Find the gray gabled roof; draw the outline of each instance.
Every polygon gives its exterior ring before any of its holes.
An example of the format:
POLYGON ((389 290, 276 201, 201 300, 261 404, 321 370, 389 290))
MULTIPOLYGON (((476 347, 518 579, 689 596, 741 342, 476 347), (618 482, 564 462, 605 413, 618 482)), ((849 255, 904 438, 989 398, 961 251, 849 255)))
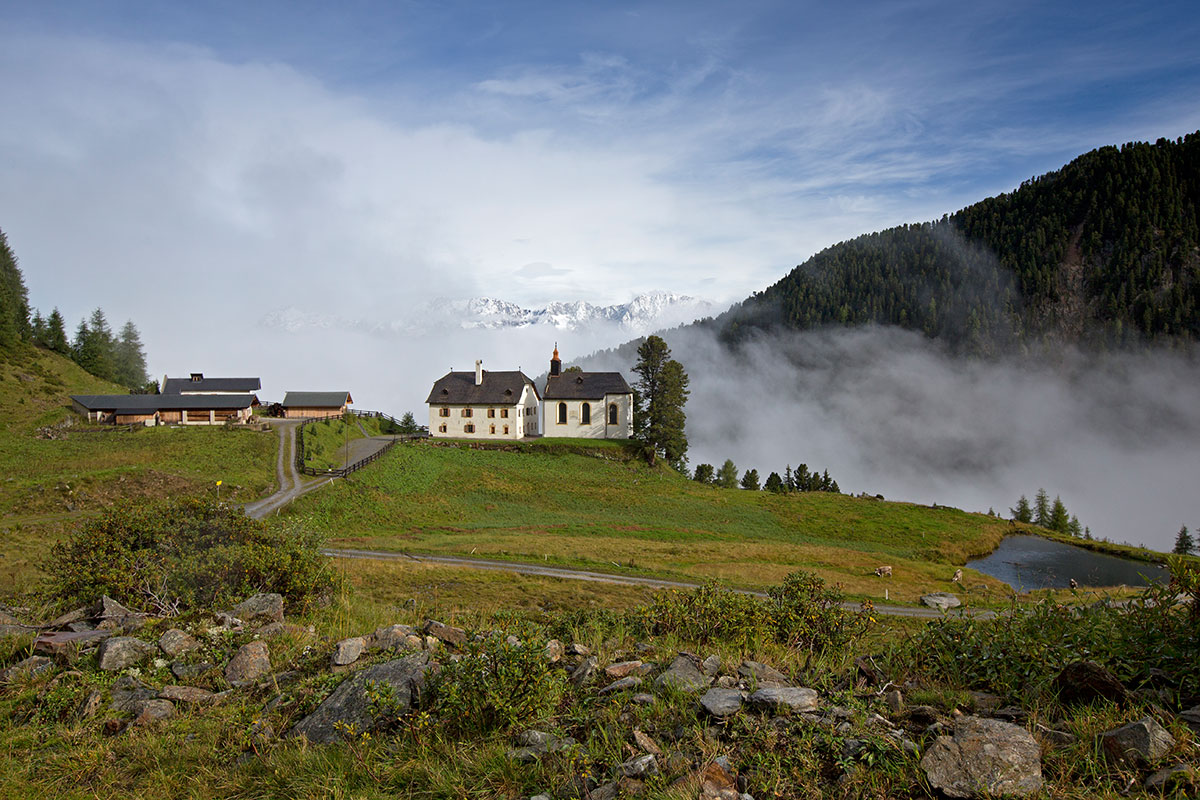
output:
POLYGON ((89 411, 95 411, 131 413, 150 413, 154 410, 239 409, 259 404, 256 396, 243 394, 219 395, 161 395, 75 395, 70 398, 89 411))
POLYGON ((620 372, 565 372, 557 376, 548 377, 542 396, 547 400, 601 400, 607 395, 628 394, 632 391, 620 372))
POLYGON ((282 405, 286 408, 333 408, 342 406, 353 402, 349 391, 318 392, 302 391, 289 391, 285 395, 282 405))
POLYGON ((427 404, 443 404, 466 405, 484 404, 495 405, 513 405, 519 402, 524 386, 529 386, 537 397, 537 390, 534 382, 521 371, 488 371, 484 370, 481 385, 475 385, 475 371, 450 372, 435 382, 427 400, 427 404))
POLYGON ((189 378, 165 378, 162 390, 162 394, 176 394, 194 392, 227 393, 249 393, 261 390, 261 380, 256 377, 236 377, 232 378, 203 378, 195 381, 189 378))

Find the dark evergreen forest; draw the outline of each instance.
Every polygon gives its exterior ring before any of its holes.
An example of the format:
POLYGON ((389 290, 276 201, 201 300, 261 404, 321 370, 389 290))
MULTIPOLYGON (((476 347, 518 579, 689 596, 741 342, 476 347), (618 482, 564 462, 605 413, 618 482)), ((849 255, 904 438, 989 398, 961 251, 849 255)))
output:
POLYGON ((984 354, 1053 341, 1112 347, 1134 344, 1193 342, 1200 336, 1200 138, 1200 131, 1179 139, 1101 148, 1079 157, 1060 170, 1026 181, 1016 191, 990 198, 933 222, 902 226, 839 243, 813 256, 772 286, 713 320, 727 342, 781 326, 796 329, 873 323, 900 326, 946 342, 954 351, 984 354))

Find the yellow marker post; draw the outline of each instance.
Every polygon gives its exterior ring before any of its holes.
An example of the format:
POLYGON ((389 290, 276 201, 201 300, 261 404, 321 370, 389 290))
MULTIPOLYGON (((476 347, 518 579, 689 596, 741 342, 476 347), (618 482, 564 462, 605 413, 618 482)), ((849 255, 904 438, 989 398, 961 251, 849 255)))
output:
POLYGON ((220 486, 222 485, 222 481, 217 479, 216 484, 217 499, 219 503, 219 496, 220 486))

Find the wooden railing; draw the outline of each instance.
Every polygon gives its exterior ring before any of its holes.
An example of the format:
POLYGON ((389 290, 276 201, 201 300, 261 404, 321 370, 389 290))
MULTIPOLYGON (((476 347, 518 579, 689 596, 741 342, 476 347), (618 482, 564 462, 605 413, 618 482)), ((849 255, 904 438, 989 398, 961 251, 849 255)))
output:
MULTIPOLYGON (((306 418, 301 421, 297 431, 295 451, 295 466, 297 471, 304 475, 330 477, 344 477, 366 466, 381 457, 399 442, 413 441, 429 438, 428 432, 413 434, 393 434, 391 440, 387 442, 377 451, 353 463, 340 468, 319 469, 305 464, 304 430, 306 425, 336 418, 332 416, 306 418)), ((359 410, 355 409, 348 412, 358 417, 387 419, 397 426, 401 423, 391 416, 382 412, 359 410)))

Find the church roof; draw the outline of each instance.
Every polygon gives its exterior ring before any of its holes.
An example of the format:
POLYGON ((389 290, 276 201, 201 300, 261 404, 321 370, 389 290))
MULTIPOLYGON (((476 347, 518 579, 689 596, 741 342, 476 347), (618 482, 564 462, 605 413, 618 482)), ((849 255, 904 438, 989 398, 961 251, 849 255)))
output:
POLYGON ((434 383, 426 404, 474 405, 478 404, 511 405, 519 403, 523 389, 527 385, 533 390, 536 398, 537 391, 535 383, 521 371, 492 371, 484 370, 481 385, 475 385, 475 371, 451 371, 434 383))
POLYGON ((620 372, 565 372, 557 376, 548 377, 542 396, 547 400, 602 400, 606 395, 621 394, 630 394, 632 390, 620 372))

